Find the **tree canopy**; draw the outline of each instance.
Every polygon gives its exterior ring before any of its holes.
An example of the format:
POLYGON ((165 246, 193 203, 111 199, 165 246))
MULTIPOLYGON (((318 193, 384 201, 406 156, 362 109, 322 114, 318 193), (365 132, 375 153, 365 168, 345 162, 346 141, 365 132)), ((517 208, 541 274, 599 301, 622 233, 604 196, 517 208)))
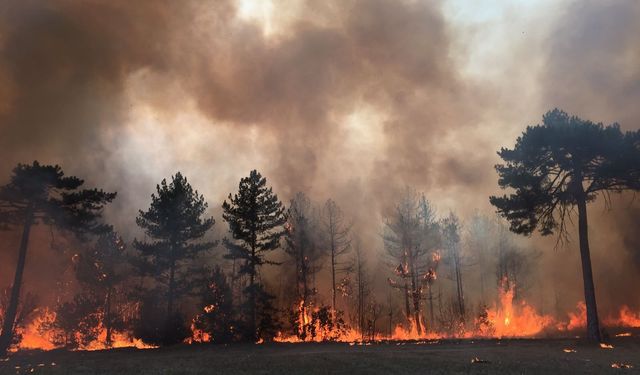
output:
POLYGON ((22 226, 22 235, 19 248, 15 274, 9 303, 4 315, 2 331, 0 338, 0 357, 4 354, 12 343, 13 339, 22 282, 31 228, 33 224, 45 223, 62 230, 67 230, 81 236, 90 233, 105 233, 110 227, 100 221, 103 207, 116 197, 116 193, 109 193, 96 189, 81 189, 84 181, 74 176, 66 176, 59 165, 42 165, 35 161, 31 164, 18 164, 14 169, 9 183, 0 188, 0 227, 7 228, 22 226))
POLYGON ((544 236, 565 230, 565 219, 571 208, 582 198, 587 202, 593 201, 598 193, 619 192, 629 189, 640 190, 640 131, 622 133, 618 124, 606 126, 576 117, 554 108, 543 116, 543 124, 528 127, 517 140, 514 149, 503 148, 497 153, 505 162, 496 166, 500 188, 514 190, 510 195, 491 196, 490 201, 510 223, 512 231, 522 234, 530 234, 537 228, 544 236))

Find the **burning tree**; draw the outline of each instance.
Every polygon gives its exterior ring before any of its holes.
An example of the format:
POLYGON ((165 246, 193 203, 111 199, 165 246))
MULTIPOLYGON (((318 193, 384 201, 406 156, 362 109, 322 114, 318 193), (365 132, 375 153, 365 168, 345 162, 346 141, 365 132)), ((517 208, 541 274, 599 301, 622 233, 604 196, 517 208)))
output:
POLYGON ((399 262, 395 268, 395 272, 398 280, 388 279, 392 286, 403 290, 405 302, 405 311, 407 320, 415 324, 418 334, 422 334, 422 325, 421 302, 424 282, 429 279, 429 258, 439 244, 439 237, 437 233, 437 226, 433 212, 429 207, 428 202, 424 198, 422 206, 413 190, 407 189, 396 209, 395 214, 385 222, 385 233, 383 237, 386 251, 394 262, 399 262), (413 308, 413 314, 411 310, 411 304, 413 308))
POLYGON ((202 290, 201 303, 201 312, 194 321, 194 328, 202 332, 204 336, 201 341, 208 341, 216 343, 225 343, 235 340, 238 333, 238 323, 235 318, 235 312, 233 306, 232 295, 232 291, 226 276, 220 267, 215 267, 210 273, 202 290))
MULTIPOLYGON (((303 193, 299 192, 291 202, 290 206, 287 212, 287 222, 285 225, 285 240, 286 242, 285 251, 291 258, 294 264, 296 283, 296 293, 300 303, 299 309, 307 310, 312 303, 311 299, 316 293, 314 280, 315 274, 319 271, 320 267, 318 263, 321 254, 318 242, 317 224, 313 214, 310 200, 303 193)), ((300 338, 304 339, 307 327, 299 321, 295 326, 304 332, 296 332, 300 338)), ((298 317, 301 314, 293 314, 298 317)))
POLYGON ((367 331, 366 320, 366 312, 367 300, 371 292, 371 290, 366 262, 359 240, 356 238, 353 257, 353 272, 355 273, 356 289, 355 293, 356 311, 356 319, 358 328, 361 335, 361 339, 364 340, 367 331))
POLYGON ((587 315, 587 335, 589 339, 601 341, 588 237, 587 203, 593 201, 599 193, 607 197, 609 192, 621 192, 625 190, 640 190, 640 131, 623 133, 617 124, 607 126, 571 116, 557 108, 543 115, 543 125, 529 126, 517 140, 514 149, 503 148, 497 153, 506 163, 495 166, 500 176, 499 184, 502 189, 510 188, 515 191, 509 195, 493 196, 489 200, 510 223, 510 229, 516 233, 529 235, 537 228, 543 236, 559 232, 559 242, 566 236, 567 220, 577 206, 579 240, 587 315))
POLYGON ((319 269, 318 263, 320 256, 318 241, 317 224, 313 216, 311 204, 310 200, 302 193, 297 193, 294 199, 291 200, 291 204, 287 211, 287 222, 285 225, 285 239, 286 243, 285 252, 290 255, 294 262, 296 274, 297 294, 302 301, 304 306, 309 305, 309 300, 315 293, 312 280, 319 269))
POLYGON ((325 204, 323 214, 323 218, 324 230, 327 242, 327 248, 330 256, 331 274, 331 287, 332 309, 336 312, 336 301, 337 289, 336 278, 338 274, 347 271, 349 267, 339 259, 349 251, 350 247, 350 241, 349 234, 351 227, 345 223, 344 216, 341 209, 333 200, 329 199, 325 204))
MULTIPOLYGON (((180 314, 175 307, 177 301, 186 294, 195 291, 196 272, 192 269, 197 256, 213 248, 217 242, 203 241, 203 237, 214 224, 213 217, 203 217, 208 205, 202 195, 195 191, 182 174, 177 173, 168 184, 165 178, 156 188, 157 194, 152 194, 152 203, 147 211, 140 210, 136 222, 153 241, 144 241, 134 240, 133 246, 140 252, 143 262, 140 263, 145 273, 151 275, 158 285, 163 287, 160 293, 166 297, 164 327, 158 327, 145 320, 151 317, 142 315, 141 327, 146 327, 137 331, 149 341, 165 344, 180 342, 186 337, 180 337, 185 330, 176 326, 182 324, 180 314)), ((159 316, 152 306, 144 306, 143 311, 159 316)), ((153 297, 148 296, 147 303, 152 303, 153 297)))
POLYGON ((266 259, 266 254, 278 248, 280 239, 284 232, 282 227, 286 222, 285 209, 272 189, 266 187, 266 179, 254 169, 249 176, 240 180, 238 193, 234 195, 229 194, 228 200, 223 203, 223 218, 228 224, 233 240, 225 239, 224 243, 229 252, 225 257, 243 262, 239 270, 239 274, 249 276, 249 284, 244 291, 248 298, 245 307, 245 316, 247 323, 247 333, 250 339, 257 340, 269 324, 273 323, 270 316, 266 316, 267 310, 271 310, 270 296, 257 279, 259 270, 262 265, 276 263, 266 259), (259 315, 258 307, 263 308, 259 315))
POLYGON ((128 258, 125 253, 126 246, 122 238, 115 231, 109 231, 99 236, 94 246, 81 253, 78 259, 76 267, 76 277, 82 284, 85 290, 90 291, 95 299, 101 326, 105 328, 105 346, 111 346, 113 329, 121 325, 122 321, 118 315, 115 301, 119 285, 129 276, 128 269, 128 258))
POLYGON ((103 207, 115 198, 116 193, 108 193, 95 189, 79 189, 85 181, 73 176, 65 176, 60 166, 41 165, 35 160, 32 165, 20 164, 15 167, 9 183, 0 188, 0 221, 7 227, 22 226, 22 235, 18 252, 18 258, 10 300, 4 315, 2 331, 0 335, 0 356, 4 355, 13 340, 22 282, 31 228, 35 224, 48 224, 60 229, 69 230, 79 235, 91 232, 100 234, 109 227, 99 222, 103 207))

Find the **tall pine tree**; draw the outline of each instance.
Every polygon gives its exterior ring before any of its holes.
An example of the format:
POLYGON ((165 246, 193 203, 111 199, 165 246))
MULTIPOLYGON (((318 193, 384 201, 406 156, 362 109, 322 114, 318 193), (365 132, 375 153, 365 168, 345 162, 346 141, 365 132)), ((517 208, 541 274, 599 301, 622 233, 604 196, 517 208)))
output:
POLYGON ((13 341, 21 287, 31 229, 34 224, 50 224, 59 229, 68 230, 81 235, 88 232, 101 233, 109 227, 99 222, 103 207, 115 198, 116 193, 108 193, 95 189, 80 189, 85 181, 73 176, 65 176, 60 166, 41 165, 35 160, 32 165, 20 164, 14 168, 10 181, 7 185, 0 187, 0 226, 9 228, 22 227, 22 235, 18 251, 18 259, 9 303, 4 316, 2 331, 0 335, 0 356, 4 355, 13 341))
POLYGON ((223 218, 229 225, 229 229, 233 240, 225 239, 224 242, 229 252, 225 258, 238 260, 242 263, 238 273, 242 275, 248 275, 249 283, 244 292, 247 297, 245 309, 245 316, 247 324, 247 332, 250 339, 256 340, 264 335, 266 327, 261 326, 271 322, 271 318, 258 311, 259 303, 263 309, 269 306, 269 298, 261 284, 257 279, 260 267, 265 264, 275 264, 265 257, 270 252, 278 248, 280 238, 284 233, 283 226, 286 222, 285 209, 270 187, 266 187, 266 178, 263 177, 254 169, 249 176, 241 179, 237 193, 233 195, 229 194, 228 200, 223 202, 223 218))
POLYGON ((589 243, 587 205, 601 195, 607 198, 611 192, 620 193, 624 191, 640 191, 640 131, 622 132, 618 124, 606 125, 575 117, 557 108, 544 114, 542 124, 527 127, 523 134, 517 138, 514 149, 502 148, 498 153, 505 163, 496 165, 499 176, 499 187, 511 190, 508 195, 490 197, 490 201, 497 209, 498 213, 510 222, 510 229, 515 233, 529 235, 537 229, 543 235, 559 234, 561 239, 566 236, 571 217, 577 209, 579 245, 587 316, 587 337, 595 342, 601 339, 589 243))
POLYGON ((165 330, 158 337, 152 338, 164 344, 169 344, 181 341, 181 337, 174 337, 173 325, 180 323, 176 317, 180 315, 176 308, 176 303, 186 294, 192 293, 196 288, 194 284, 196 273, 192 271, 198 256, 214 247, 217 243, 203 239, 208 230, 214 226, 213 217, 203 217, 208 206, 203 196, 193 189, 186 179, 181 173, 177 173, 168 184, 165 178, 156 188, 157 194, 151 194, 152 201, 148 211, 140 211, 136 221, 138 225, 152 241, 144 241, 134 240, 133 246, 139 250, 144 261, 140 263, 144 269, 141 273, 151 275, 162 288, 165 299, 165 330))

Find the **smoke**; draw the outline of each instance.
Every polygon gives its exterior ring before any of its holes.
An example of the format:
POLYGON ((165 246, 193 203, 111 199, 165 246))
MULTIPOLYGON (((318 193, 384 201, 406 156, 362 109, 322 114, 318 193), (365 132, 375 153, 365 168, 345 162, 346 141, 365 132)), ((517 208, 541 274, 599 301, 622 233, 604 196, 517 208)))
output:
MULTIPOLYGON (((467 216, 476 208, 488 210, 487 196, 496 193, 495 150, 510 145, 527 124, 538 122, 543 111, 556 106, 591 120, 620 121, 626 129, 637 128, 640 114, 634 104, 640 95, 639 48, 634 44, 639 6, 631 0, 607 4, 597 1, 554 5, 562 11, 556 19, 542 9, 508 6, 488 21, 469 22, 449 10, 460 2, 370 0, 253 2, 249 1, 93 1, 76 2, 62 0, 49 2, 27 1, 0 4, 0 176, 7 176, 14 164, 34 160, 62 164, 66 172, 85 178, 88 184, 120 192, 116 202, 107 210, 107 217, 129 238, 138 235, 133 221, 138 209, 146 208, 155 184, 180 170, 208 200, 214 215, 218 216, 221 202, 251 168, 260 170, 285 202, 300 190, 319 202, 332 196, 355 221, 355 227, 372 259, 381 251, 381 222, 407 184, 425 192, 443 215, 451 208, 467 216)), ((538 247, 549 247, 548 241, 533 239, 538 247)), ((3 246, 11 254, 15 247, 10 242, 3 246)), ((219 220, 216 226, 221 233, 225 224, 219 220)))
MULTIPOLYGON (((640 110, 636 104, 640 96, 640 49, 635 36, 640 34, 640 26, 636 20, 640 14, 640 4, 634 1, 603 2, 599 1, 572 2, 566 9, 553 31, 541 89, 541 97, 546 108, 558 107, 583 118, 607 124, 618 122, 623 130, 636 130, 640 128, 640 110)), ((639 249, 637 241, 637 204, 631 195, 613 196, 611 207, 605 207, 604 196, 599 197, 597 204, 592 204, 589 211, 591 244, 596 287, 602 311, 623 304, 640 305, 640 298, 629 291, 630 286, 640 282, 637 271, 639 249)), ((578 299, 581 290, 580 279, 574 276, 574 282, 569 282, 578 299)), ((572 254, 570 264, 579 270, 579 258, 572 254)), ((567 252, 577 253, 577 236, 567 252)), ((561 259, 566 260, 567 255, 561 254, 561 259)))

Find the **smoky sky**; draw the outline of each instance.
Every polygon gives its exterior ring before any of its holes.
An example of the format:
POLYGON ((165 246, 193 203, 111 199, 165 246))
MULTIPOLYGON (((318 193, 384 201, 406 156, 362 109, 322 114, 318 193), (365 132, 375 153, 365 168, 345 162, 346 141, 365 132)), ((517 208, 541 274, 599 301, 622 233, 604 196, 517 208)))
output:
MULTIPOLYGON (((487 195, 498 193, 494 168, 499 147, 510 146, 525 126, 539 122, 543 112, 556 106, 593 121, 620 122, 625 130, 640 128, 640 49, 638 45, 640 6, 636 1, 567 1, 555 6, 558 12, 514 6, 494 23, 455 24, 446 10, 447 2, 429 1, 355 0, 322 2, 306 1, 274 1, 270 21, 276 25, 271 33, 257 19, 242 17, 240 4, 234 1, 2 1, 0 9, 0 173, 4 181, 15 163, 35 160, 61 164, 66 171, 87 179, 87 184, 120 192, 116 201, 107 211, 107 218, 130 237, 138 234, 133 225, 137 209, 145 208, 156 183, 180 170, 208 200, 214 216, 219 213, 221 201, 251 169, 259 168, 285 202, 300 190, 320 202, 332 196, 353 219, 366 248, 380 248, 381 218, 392 209, 395 197, 408 185, 426 193, 443 215, 453 209, 466 216, 476 208, 490 212, 487 195), (484 74, 472 51, 487 47, 483 35, 493 35, 503 57, 493 67, 499 74, 484 74), (475 66, 482 72, 470 74, 463 67, 475 66), (547 20, 540 29, 537 19, 547 20)), ((627 255, 634 252, 627 231, 634 232, 633 215, 623 216, 623 224, 607 235, 596 235, 594 242, 624 244, 627 255)), ((225 224, 218 220, 218 232, 225 224)))

